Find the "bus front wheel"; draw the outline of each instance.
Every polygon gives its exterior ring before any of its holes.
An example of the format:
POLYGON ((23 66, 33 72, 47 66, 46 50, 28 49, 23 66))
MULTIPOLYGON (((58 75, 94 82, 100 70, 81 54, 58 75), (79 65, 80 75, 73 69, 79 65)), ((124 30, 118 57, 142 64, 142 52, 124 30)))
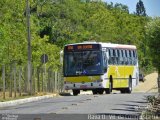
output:
POLYGON ((80 93, 80 90, 71 90, 73 91, 73 95, 76 96, 80 93))
POLYGON ((98 94, 103 94, 104 90, 105 89, 98 89, 97 93, 98 91, 98 94))
POLYGON ((95 89, 93 90, 92 91, 93 95, 97 94, 97 90, 95 89))

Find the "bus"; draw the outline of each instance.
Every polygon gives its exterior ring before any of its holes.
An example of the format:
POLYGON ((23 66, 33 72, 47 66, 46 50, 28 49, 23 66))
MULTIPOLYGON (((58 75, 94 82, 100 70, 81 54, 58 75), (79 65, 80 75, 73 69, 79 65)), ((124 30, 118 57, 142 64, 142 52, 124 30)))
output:
POLYGON ((111 43, 91 42, 84 42, 82 43, 78 43, 65 45, 63 53, 63 65, 64 85, 64 89, 67 90, 72 90, 74 96, 79 95, 81 90, 84 90, 82 91, 92 90, 93 95, 94 94, 102 94, 105 92, 106 94, 110 94, 113 90, 120 90, 121 93, 131 93, 134 86, 135 87, 139 82, 139 76, 138 59, 137 55, 136 46, 132 45, 115 44, 111 43))

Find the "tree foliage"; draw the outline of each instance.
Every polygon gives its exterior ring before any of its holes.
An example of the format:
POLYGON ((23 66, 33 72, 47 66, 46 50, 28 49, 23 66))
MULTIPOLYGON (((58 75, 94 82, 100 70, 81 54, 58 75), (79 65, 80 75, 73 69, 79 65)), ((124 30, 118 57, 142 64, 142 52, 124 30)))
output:
POLYGON ((142 0, 139 0, 139 2, 137 2, 136 7, 136 14, 140 16, 146 16, 147 15, 146 12, 144 5, 142 0))
MULTIPOLYGON (((42 54, 48 54, 49 58, 48 66, 53 66, 56 70, 59 66, 59 56, 60 51, 64 46, 65 44, 85 41, 94 40, 98 42, 108 42, 126 44, 133 44, 137 46, 141 67, 143 64, 143 58, 147 55, 144 51, 144 47, 147 52, 148 46, 142 44, 145 43, 145 26, 150 19, 145 16, 145 11, 144 6, 140 0, 137 4, 138 15, 130 14, 127 6, 119 3, 113 5, 113 3, 105 3, 100 0, 85 0, 30 0, 30 7, 31 13, 30 17, 31 25, 31 31, 32 53, 32 62, 34 66, 41 66, 40 58, 42 54)), ((15 62, 19 64, 27 64, 27 44, 26 17, 26 5, 25 1, 19 0, 1 0, 0 3, 0 60, 0 64, 15 62)))
POLYGON ((159 61, 160 57, 160 18, 158 17, 159 18, 155 18, 152 20, 147 24, 146 29, 147 41, 149 49, 150 52, 149 52, 151 56, 153 64, 157 69, 159 72, 160 74, 160 59, 159 61))

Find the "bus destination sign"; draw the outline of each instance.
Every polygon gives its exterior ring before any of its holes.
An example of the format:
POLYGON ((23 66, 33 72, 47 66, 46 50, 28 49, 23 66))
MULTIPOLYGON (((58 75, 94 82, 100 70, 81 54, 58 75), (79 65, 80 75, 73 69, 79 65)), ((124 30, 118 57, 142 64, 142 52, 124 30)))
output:
POLYGON ((65 50, 68 51, 75 51, 88 50, 99 50, 100 49, 100 45, 98 44, 81 44, 79 45, 70 45, 65 47, 65 50))

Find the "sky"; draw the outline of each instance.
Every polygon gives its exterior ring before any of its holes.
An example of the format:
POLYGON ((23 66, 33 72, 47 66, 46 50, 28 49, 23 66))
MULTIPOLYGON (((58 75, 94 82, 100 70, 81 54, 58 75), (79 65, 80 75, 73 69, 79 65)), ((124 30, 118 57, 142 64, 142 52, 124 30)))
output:
MULTIPOLYGON (((146 10, 147 15, 153 17, 160 16, 160 0, 142 0, 144 4, 144 6, 146 10)), ((139 0, 102 0, 109 3, 112 2, 115 4, 116 3, 121 3, 128 6, 129 8, 130 13, 136 12, 136 5, 139 0)))

